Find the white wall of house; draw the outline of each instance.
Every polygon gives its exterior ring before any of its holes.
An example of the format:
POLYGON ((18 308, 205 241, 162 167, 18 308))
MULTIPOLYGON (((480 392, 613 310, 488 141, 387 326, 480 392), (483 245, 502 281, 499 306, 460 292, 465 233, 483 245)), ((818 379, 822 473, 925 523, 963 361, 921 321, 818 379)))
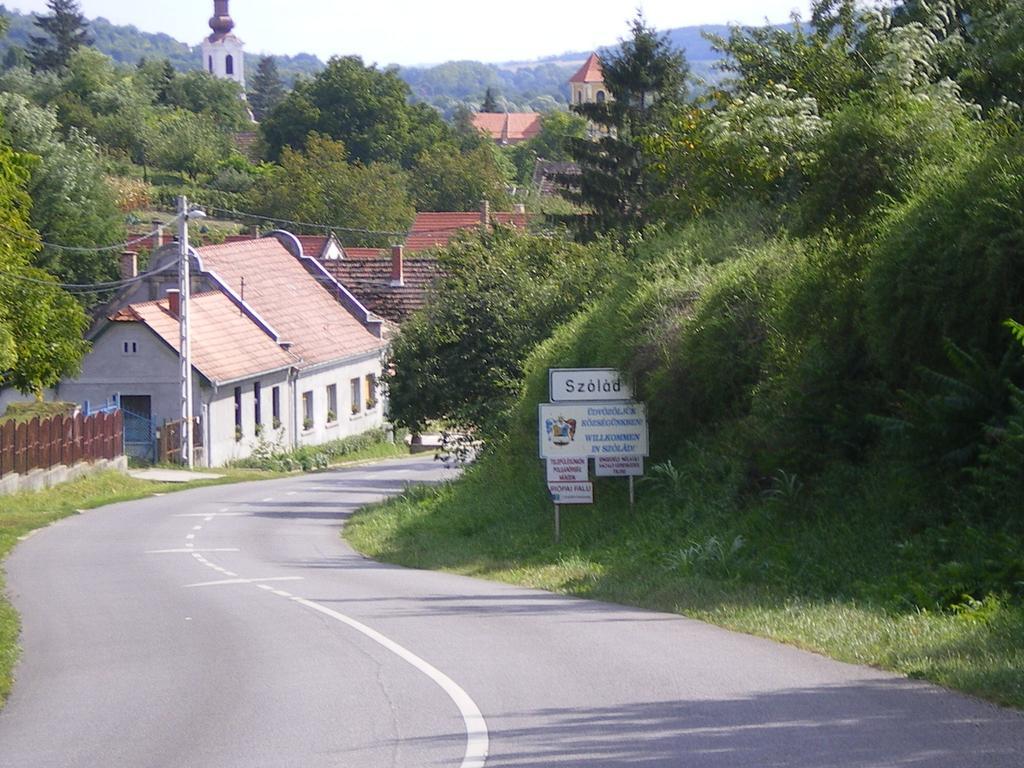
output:
POLYGON ((283 370, 216 387, 206 387, 200 395, 204 409, 205 441, 208 446, 208 466, 220 466, 230 461, 248 457, 259 444, 261 439, 279 445, 284 451, 291 447, 292 401, 288 370, 283 370), (279 411, 278 416, 279 424, 275 427, 274 406, 274 389, 278 392, 279 411), (257 410, 257 384, 259 406, 257 410), (236 388, 239 396, 236 401, 236 388))
MULTIPOLYGON (((95 408, 109 401, 116 395, 150 397, 151 415, 157 426, 166 421, 180 420, 180 368, 178 354, 141 323, 111 323, 105 332, 95 339, 90 353, 84 358, 80 375, 76 378, 62 381, 55 390, 57 399, 81 404, 87 401, 95 408)), ((200 377, 193 376, 194 391, 199 391, 200 377)), ((198 402, 194 408, 194 415, 200 416, 198 402)))
POLYGON ((315 445, 361 433, 384 424, 384 410, 379 391, 381 361, 379 353, 375 351, 336 365, 300 372, 295 384, 295 410, 299 445, 315 445), (328 387, 335 386, 336 410, 331 419, 328 387), (306 421, 304 397, 311 392, 312 414, 310 422, 306 421), (376 383, 373 406, 368 401, 368 376, 376 383), (354 407, 352 395, 353 383, 357 379, 359 393, 354 407))

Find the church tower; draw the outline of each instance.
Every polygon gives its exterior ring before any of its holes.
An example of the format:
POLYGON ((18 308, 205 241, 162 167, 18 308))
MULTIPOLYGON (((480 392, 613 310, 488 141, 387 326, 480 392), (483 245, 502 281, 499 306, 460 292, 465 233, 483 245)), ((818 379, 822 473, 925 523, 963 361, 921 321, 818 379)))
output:
POLYGON ((244 91, 245 87, 244 62, 244 43, 232 31, 234 23, 230 16, 228 8, 228 0, 215 0, 213 17, 208 21, 213 33, 201 43, 204 70, 217 77, 234 80, 239 83, 244 91))

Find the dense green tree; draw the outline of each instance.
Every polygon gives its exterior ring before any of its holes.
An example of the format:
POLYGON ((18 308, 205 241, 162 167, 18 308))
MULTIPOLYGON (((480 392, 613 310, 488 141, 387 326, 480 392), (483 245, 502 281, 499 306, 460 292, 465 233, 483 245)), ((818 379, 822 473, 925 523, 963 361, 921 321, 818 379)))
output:
POLYGON ((195 70, 175 76, 167 88, 167 101, 169 106, 181 108, 210 120, 222 131, 236 131, 245 129, 251 125, 240 85, 232 80, 218 78, 202 70, 195 70))
POLYGON ((213 172, 219 161, 230 154, 229 138, 205 117, 183 109, 176 109, 160 115, 148 135, 146 154, 154 165, 165 170, 183 172, 195 181, 200 174, 213 172))
POLYGON ((65 68, 71 56, 79 47, 90 45, 92 41, 88 31, 88 26, 76 0, 49 0, 48 5, 52 15, 36 17, 36 25, 43 34, 31 37, 28 53, 33 69, 37 71, 55 71, 65 68))
POLYGON ((261 122, 284 98, 286 93, 284 85, 278 71, 276 60, 273 56, 262 56, 249 86, 249 102, 256 120, 261 122))
POLYGON ((28 224, 28 212, 32 202, 25 190, 30 178, 30 160, 0 143, 0 218, 4 222, 0 234, 0 386, 13 386, 25 393, 32 393, 40 398, 44 388, 51 386, 64 376, 76 373, 87 347, 82 335, 86 326, 86 315, 78 303, 59 288, 51 275, 31 266, 33 253, 39 246, 39 236, 28 224))
POLYGON ((393 163, 352 163, 342 142, 314 134, 310 136, 304 152, 285 148, 278 166, 259 181, 252 195, 259 213, 270 217, 333 227, 347 244, 385 245, 394 238, 344 231, 348 229, 390 232, 405 232, 415 212, 408 196, 408 175, 393 163))
POLYGON ((596 125, 602 134, 597 140, 575 139, 571 142, 571 154, 581 169, 581 176, 564 179, 571 186, 568 196, 575 202, 588 208, 591 214, 588 226, 599 231, 618 229, 626 230, 640 226, 648 220, 647 209, 656 192, 648 188, 650 178, 642 146, 644 136, 656 131, 660 122, 684 100, 688 68, 683 53, 673 50, 667 37, 656 32, 638 15, 631 25, 631 37, 622 41, 618 49, 603 56, 601 62, 605 83, 614 98, 598 103, 574 105, 573 109, 596 125))
POLYGON ((508 191, 511 181, 511 168, 493 142, 485 142, 466 152, 453 152, 450 146, 443 144, 426 150, 418 156, 411 172, 413 196, 417 210, 426 211, 470 211, 478 209, 482 200, 487 200, 497 209, 506 209, 511 203, 508 191))
POLYGON ((308 135, 315 132, 343 142, 352 160, 364 163, 379 161, 396 162, 408 168, 416 156, 439 137, 451 136, 451 132, 435 111, 424 105, 408 105, 409 89, 394 70, 379 70, 372 66, 366 67, 358 56, 332 58, 325 70, 309 81, 301 82, 260 125, 271 160, 278 159, 285 146, 300 150, 305 147, 308 135))
POLYGON ((417 432, 431 421, 444 420, 487 430, 498 430, 506 410, 520 391, 524 361, 530 350, 595 296, 618 262, 614 248, 605 243, 582 246, 556 238, 527 235, 506 227, 490 233, 470 235, 448 247, 439 255, 444 275, 428 305, 404 324, 393 345, 385 378, 392 420, 417 432))
MULTIPOLYGON (((17 151, 33 156, 27 188, 32 200, 30 223, 47 241, 75 248, 90 248, 118 243, 124 239, 124 224, 112 192, 105 179, 100 151, 94 140, 74 128, 63 138, 54 110, 37 107, 18 94, 0 93, 0 113, 3 117, 0 137, 17 151)), ((33 258, 35 264, 68 283, 83 284, 113 279, 117 273, 116 252, 81 252, 45 248, 33 258)))

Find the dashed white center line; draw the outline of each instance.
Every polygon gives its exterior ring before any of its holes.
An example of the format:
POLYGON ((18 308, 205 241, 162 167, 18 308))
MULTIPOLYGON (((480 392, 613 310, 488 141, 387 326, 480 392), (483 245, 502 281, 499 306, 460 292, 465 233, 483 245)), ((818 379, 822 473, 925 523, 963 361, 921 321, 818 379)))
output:
POLYGON ((195 531, 197 531, 202 530, 203 526, 201 525, 195 525, 197 526, 193 526, 192 530, 195 531))
POLYGON ((171 548, 173 549, 154 550, 146 551, 145 554, 162 554, 183 553, 204 552, 236 552, 241 551, 237 548, 206 548, 202 549, 182 548, 171 548))
POLYGON ((193 533, 191 533, 185 536, 186 540, 192 540, 195 538, 195 534, 193 533))
POLYGON ((273 501, 273 497, 269 497, 262 499, 262 502, 269 502, 273 501))

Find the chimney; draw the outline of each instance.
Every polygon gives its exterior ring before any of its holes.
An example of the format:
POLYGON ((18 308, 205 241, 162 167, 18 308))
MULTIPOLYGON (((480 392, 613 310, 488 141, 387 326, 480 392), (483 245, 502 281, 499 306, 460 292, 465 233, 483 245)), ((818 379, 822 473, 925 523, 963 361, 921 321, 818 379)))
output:
POLYGON ((137 252, 131 251, 123 251, 120 256, 120 266, 119 271, 121 280, 128 280, 138 277, 138 256, 137 252))
POLYGON ((480 208, 480 221, 481 229, 486 232, 489 228, 490 216, 490 208, 489 201, 485 199, 481 201, 480 208))
POLYGON ((152 220, 153 232, 152 251, 154 251, 160 248, 164 243, 163 223, 158 220, 152 220))
POLYGON ((514 206, 514 213, 518 215, 525 215, 526 211, 525 204, 519 203, 514 206))
POLYGON ((390 285, 393 287, 399 287, 404 286, 404 246, 400 244, 391 246, 391 276, 390 285))
POLYGON ((261 235, 260 225, 256 224, 251 227, 251 233, 253 238, 259 238, 261 235))
POLYGON ((180 293, 178 289, 168 289, 166 293, 168 301, 169 313, 176 318, 180 318, 180 293))

